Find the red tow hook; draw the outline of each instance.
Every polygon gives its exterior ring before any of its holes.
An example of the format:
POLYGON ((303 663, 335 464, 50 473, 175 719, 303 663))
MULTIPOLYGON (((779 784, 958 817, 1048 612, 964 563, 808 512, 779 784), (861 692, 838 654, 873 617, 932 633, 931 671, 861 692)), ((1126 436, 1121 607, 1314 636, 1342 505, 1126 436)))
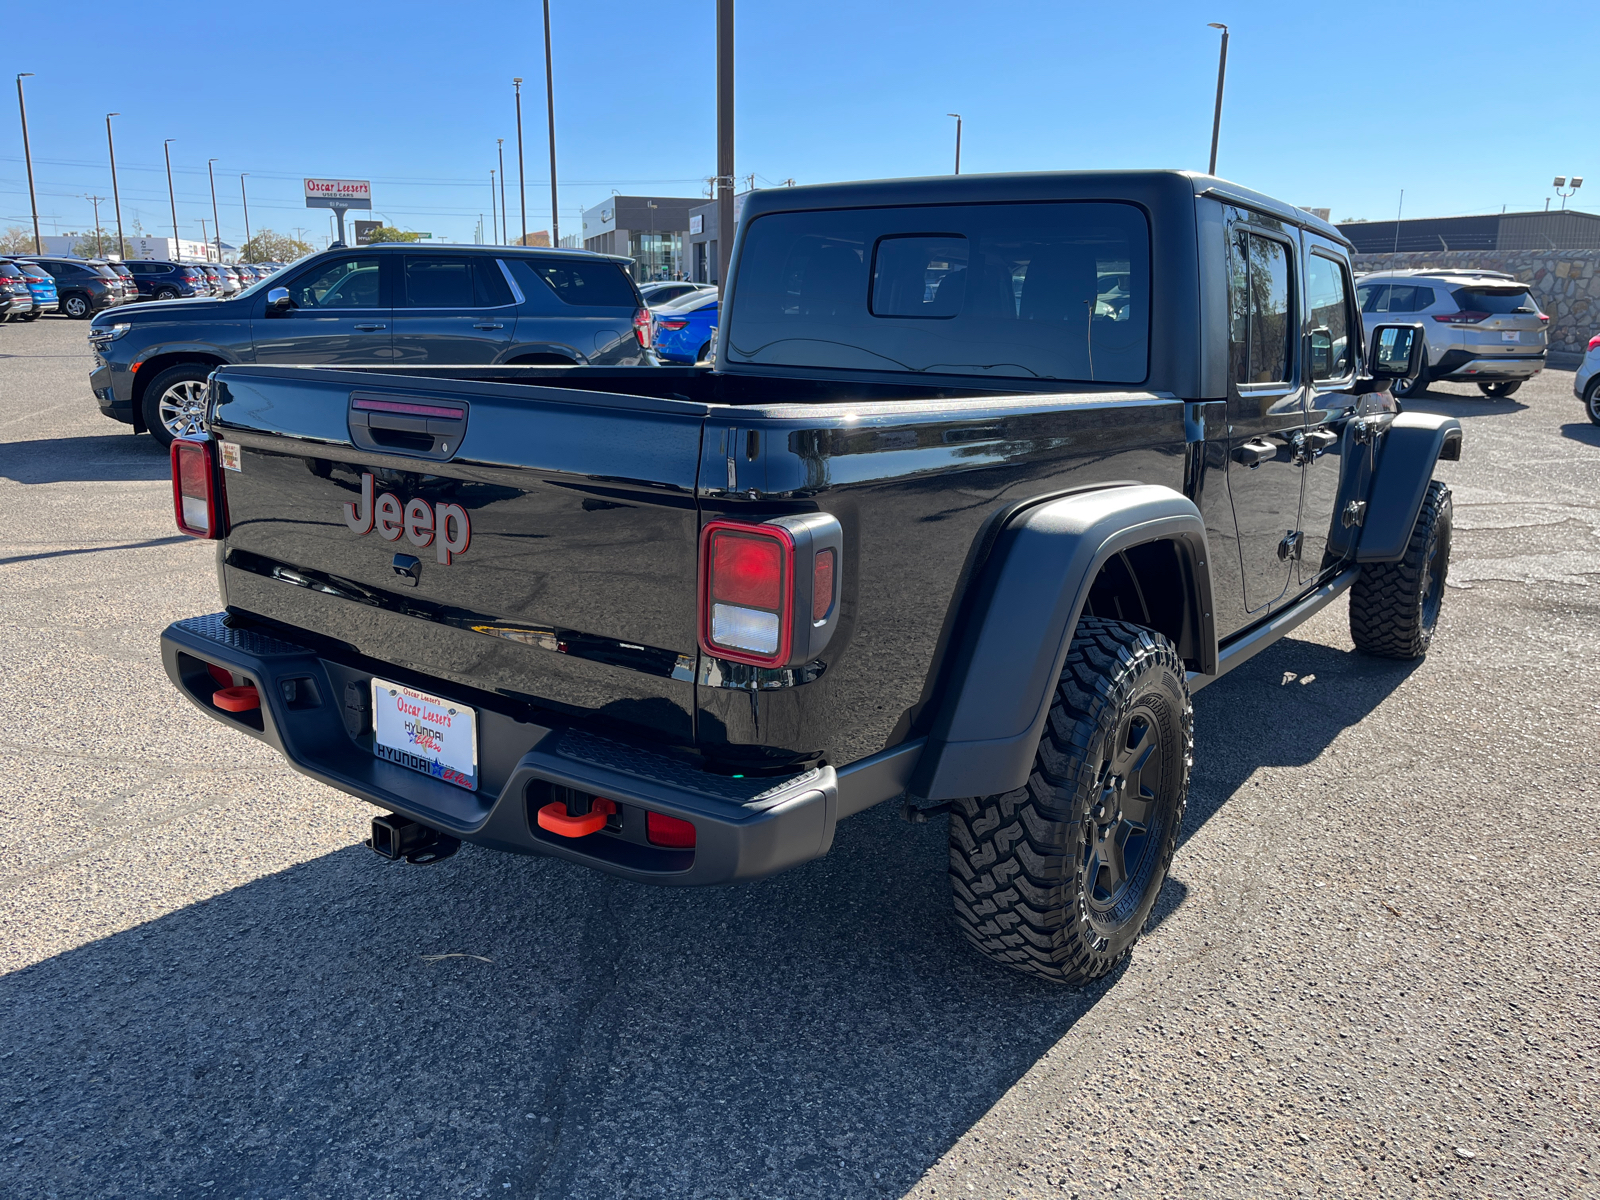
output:
POLYGON ((600 831, 605 825, 608 817, 617 811, 615 803, 609 799, 596 797, 592 800, 590 810, 586 815, 571 815, 565 802, 557 801, 541 807, 536 815, 539 827, 560 836, 571 838, 578 838, 600 831))
POLYGON ((254 686, 230 686, 216 690, 212 697, 215 706, 229 712, 240 713, 260 708, 259 694, 254 686))

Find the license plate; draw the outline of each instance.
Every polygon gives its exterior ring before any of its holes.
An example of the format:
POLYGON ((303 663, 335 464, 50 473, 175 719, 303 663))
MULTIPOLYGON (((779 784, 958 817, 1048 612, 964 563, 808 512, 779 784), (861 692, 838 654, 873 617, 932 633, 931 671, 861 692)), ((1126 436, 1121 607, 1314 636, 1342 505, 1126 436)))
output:
POLYGON ((469 790, 477 789, 476 716, 474 709, 406 686, 372 678, 375 756, 469 790))
POLYGON ((1520 342, 1520 331, 1501 332, 1502 342, 1520 342))

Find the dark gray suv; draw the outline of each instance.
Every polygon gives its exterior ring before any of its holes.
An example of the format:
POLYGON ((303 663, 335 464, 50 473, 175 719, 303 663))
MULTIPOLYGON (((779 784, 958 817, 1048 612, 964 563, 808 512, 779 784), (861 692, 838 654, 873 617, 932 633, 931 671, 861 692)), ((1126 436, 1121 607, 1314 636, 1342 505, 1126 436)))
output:
POLYGON ((651 316, 626 268, 630 260, 586 251, 473 246, 388 245, 334 249, 307 257, 225 300, 177 300, 116 310, 95 319, 88 335, 97 359, 89 381, 104 414, 168 442, 198 428, 204 414, 206 378, 217 365, 251 363, 413 367, 443 365, 658 365, 651 343, 651 316))

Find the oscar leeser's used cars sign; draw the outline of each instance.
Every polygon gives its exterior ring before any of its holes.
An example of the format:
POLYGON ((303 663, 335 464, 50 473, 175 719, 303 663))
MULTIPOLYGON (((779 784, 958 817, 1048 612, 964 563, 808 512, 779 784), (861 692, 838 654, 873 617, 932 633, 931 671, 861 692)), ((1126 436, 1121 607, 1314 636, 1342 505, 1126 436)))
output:
POLYGON ((371 209, 370 181, 304 178, 306 206, 342 209, 371 209))

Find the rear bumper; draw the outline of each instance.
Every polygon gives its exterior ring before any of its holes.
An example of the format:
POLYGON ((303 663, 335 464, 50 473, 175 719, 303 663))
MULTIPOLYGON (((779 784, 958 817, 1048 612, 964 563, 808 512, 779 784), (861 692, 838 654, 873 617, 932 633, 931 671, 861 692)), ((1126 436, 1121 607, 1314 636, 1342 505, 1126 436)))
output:
MULTIPOLYGON (((221 613, 176 622, 162 634, 162 658, 172 684, 212 718, 274 747, 299 771, 332 787, 466 841, 513 852, 550 855, 638 881, 672 885, 711 885, 764 877, 827 853, 840 812, 838 775, 827 766, 787 779, 740 779, 712 774, 654 751, 573 730, 541 726, 497 710, 478 706, 479 789, 471 792, 375 757, 365 707, 372 675, 355 664, 337 661, 254 628, 229 626, 221 613), (623 831, 568 839, 538 828, 536 814, 554 784, 616 800, 623 813, 623 831), (206 669, 209 663, 244 676, 259 692, 261 708, 245 713, 223 712, 210 701, 219 686, 206 669), (641 833, 649 810, 690 821, 698 833, 693 850, 650 846, 641 833)), ((389 675, 448 696, 450 685, 392 671, 389 675)))
POLYGON ((1437 380, 1489 381, 1498 380, 1525 380, 1539 373, 1546 367, 1544 354, 1529 355, 1480 357, 1473 356, 1470 351, 1456 349, 1448 351, 1430 374, 1437 380))

